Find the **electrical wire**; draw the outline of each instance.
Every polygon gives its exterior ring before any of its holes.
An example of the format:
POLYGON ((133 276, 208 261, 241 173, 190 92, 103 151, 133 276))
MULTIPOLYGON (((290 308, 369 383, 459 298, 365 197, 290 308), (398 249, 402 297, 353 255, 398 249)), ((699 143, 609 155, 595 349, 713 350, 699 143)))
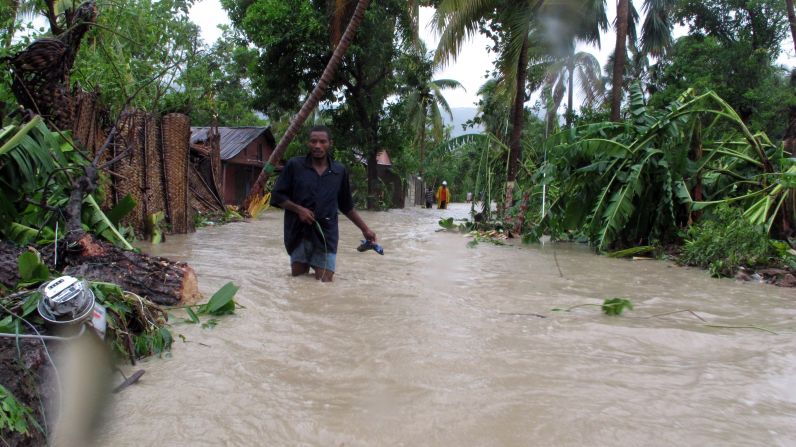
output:
POLYGON ((69 341, 74 340, 82 336, 85 331, 85 325, 81 325, 81 329, 78 334, 70 337, 51 336, 45 335, 22 334, 14 333, 16 334, 6 333, 0 333, 0 338, 32 339, 50 340, 59 341, 69 341))

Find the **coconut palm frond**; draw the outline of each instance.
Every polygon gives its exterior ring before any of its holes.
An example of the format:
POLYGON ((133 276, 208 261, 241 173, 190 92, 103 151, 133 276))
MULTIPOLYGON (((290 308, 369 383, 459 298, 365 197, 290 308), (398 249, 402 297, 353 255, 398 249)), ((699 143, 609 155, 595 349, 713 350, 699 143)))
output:
POLYGON ((656 57, 663 56, 673 43, 672 32, 673 26, 672 11, 674 7, 674 0, 645 0, 643 8, 646 14, 646 18, 642 26, 642 36, 641 49, 646 54, 650 54, 656 57))
POLYGON ((444 125, 444 121, 439 107, 431 107, 429 111, 430 113, 430 124, 433 135, 436 141, 440 141, 443 137, 444 125))
POLYGON ((434 59, 435 63, 444 65, 456 58, 465 42, 478 32, 480 20, 495 8, 495 0, 445 0, 438 7, 432 21, 437 31, 441 33, 439 42, 434 59))

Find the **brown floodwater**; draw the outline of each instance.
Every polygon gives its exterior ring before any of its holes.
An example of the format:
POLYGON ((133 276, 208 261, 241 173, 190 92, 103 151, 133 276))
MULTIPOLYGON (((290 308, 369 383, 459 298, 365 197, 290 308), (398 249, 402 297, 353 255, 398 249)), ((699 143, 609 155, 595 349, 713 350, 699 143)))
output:
POLYGON ((230 280, 241 286, 236 299, 243 307, 210 329, 173 320, 177 337, 171 355, 139 363, 147 375, 117 396, 99 436, 99 445, 116 446, 573 446, 796 445, 796 292, 768 285, 713 279, 706 272, 661 262, 618 260, 593 255, 587 247, 573 244, 496 246, 485 242, 472 249, 462 234, 437 231, 440 216, 466 217, 468 207, 457 203, 449 210, 406 209, 360 214, 378 234, 386 255, 355 251, 361 237, 355 226, 342 217, 335 283, 323 284, 310 277, 291 278, 282 242, 282 213, 270 209, 257 220, 201 229, 194 234, 170 237, 166 244, 145 248, 151 253, 189 262, 197 270, 201 290, 208 296, 230 280), (551 309, 600 302, 613 296, 631 299, 636 309, 617 317, 605 316, 593 305, 559 313, 551 309), (690 308, 707 323, 690 313, 660 314, 690 308))

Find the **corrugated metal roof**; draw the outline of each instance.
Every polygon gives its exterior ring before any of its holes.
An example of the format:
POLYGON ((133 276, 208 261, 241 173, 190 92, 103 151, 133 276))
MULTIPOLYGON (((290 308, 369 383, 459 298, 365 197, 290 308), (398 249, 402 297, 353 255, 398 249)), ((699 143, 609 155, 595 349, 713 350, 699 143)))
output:
POLYGON ((392 164, 391 160, 386 149, 383 149, 377 153, 377 164, 380 165, 391 166, 392 164))
MULTIPOLYGON (((264 133, 267 142, 273 148, 275 144, 274 139, 269 127, 219 127, 218 129, 220 136, 220 157, 223 161, 234 157, 247 147, 250 143, 264 133)), ((194 144, 206 141, 209 127, 192 127, 190 143, 194 144)))
MULTIPOLYGON (((392 166, 392 163, 386 149, 383 149, 377 152, 376 159, 377 165, 392 166)), ((367 158, 359 155, 355 155, 355 159, 356 159, 362 164, 367 165, 367 158)))

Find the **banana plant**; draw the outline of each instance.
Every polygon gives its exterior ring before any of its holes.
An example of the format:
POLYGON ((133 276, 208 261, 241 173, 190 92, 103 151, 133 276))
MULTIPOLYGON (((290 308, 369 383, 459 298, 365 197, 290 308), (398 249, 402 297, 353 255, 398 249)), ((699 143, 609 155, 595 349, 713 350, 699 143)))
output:
POLYGON ((698 94, 690 89, 662 110, 651 110, 646 106, 641 84, 631 86, 629 119, 623 123, 610 122, 590 124, 557 134, 552 139, 551 160, 538 171, 552 177, 560 192, 542 222, 541 227, 559 232, 556 236, 582 234, 600 251, 673 239, 677 230, 691 221, 692 211, 728 201, 738 201, 747 206, 747 217, 755 222, 766 223, 770 230, 773 217, 786 207, 794 184, 793 166, 777 172, 783 158, 765 135, 752 133, 730 106, 713 92, 698 94), (692 192, 697 184, 704 189, 706 200, 694 200, 692 192), (693 157, 694 148, 700 149, 700 157, 693 157))
MULTIPOLYGON (((64 135, 50 131, 40 116, 36 116, 27 123, 7 126, 0 130, 0 238, 21 243, 48 242, 56 238, 55 229, 60 224, 61 230, 65 228, 62 210, 68 201, 73 181, 89 163, 85 156, 78 152, 64 135)), ((82 219, 84 228, 128 249, 133 248, 99 206, 93 196, 87 196, 83 202, 82 219)))

